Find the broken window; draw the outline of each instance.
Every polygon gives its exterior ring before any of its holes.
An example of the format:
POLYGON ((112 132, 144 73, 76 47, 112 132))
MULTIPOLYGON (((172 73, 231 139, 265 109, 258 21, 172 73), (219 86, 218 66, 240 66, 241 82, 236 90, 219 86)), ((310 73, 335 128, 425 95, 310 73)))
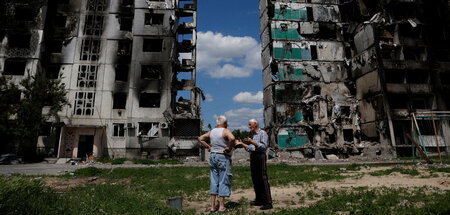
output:
POLYGON ((50 53, 60 53, 62 52, 63 42, 62 40, 54 40, 50 42, 50 44, 49 49, 50 53))
POLYGON ((161 52, 163 47, 163 39, 144 39, 143 48, 143 52, 161 52))
POLYGON ((3 74, 6 75, 24 75, 25 71, 26 63, 26 61, 21 59, 6 59, 5 62, 3 74))
POLYGON ((319 86, 314 86, 313 89, 313 94, 316 95, 321 95, 321 87, 319 86))
POLYGON ((106 0, 88 0, 88 2, 86 6, 88 11, 105 11, 106 7, 107 7, 106 0))
POLYGON ((134 4, 134 0, 122 0, 121 2, 122 6, 133 6, 134 4))
POLYGON ((353 134, 353 130, 351 129, 344 129, 343 131, 344 141, 347 142, 353 142, 354 140, 353 134))
POLYGON ((159 93, 146 93, 144 92, 140 94, 139 103, 139 107, 148 108, 153 108, 160 107, 161 94, 159 93))
POLYGON ((162 25, 164 20, 164 14, 158 14, 150 13, 146 13, 145 16, 145 20, 144 24, 147 25, 162 25))
POLYGON ((120 30, 123 31, 132 31, 133 23, 133 17, 131 16, 125 15, 121 15, 120 18, 120 30))
POLYGON ((74 115, 94 115, 94 110, 95 110, 94 106, 95 100, 95 92, 76 92, 75 95, 74 115))
POLYGON ((129 66, 127 65, 116 65, 115 70, 115 81, 121 81, 126 82, 128 79, 128 74, 129 66))
POLYGON ((307 15, 307 21, 314 21, 313 12, 313 8, 311 7, 306 7, 307 15))
POLYGON ((408 100, 409 100, 407 95, 401 94, 389 94, 388 97, 389 105, 391 109, 408 109, 408 100))
POLYGON ((406 74, 406 82, 412 84, 427 84, 429 79, 429 72, 425 70, 414 70, 412 71, 408 71, 406 74))
POLYGON ((146 137, 158 137, 159 135, 159 123, 157 122, 139 122, 139 136, 146 137))
POLYGON ((48 66, 46 70, 46 77, 50 79, 58 79, 59 77, 59 73, 61 65, 57 64, 53 64, 53 65, 48 66))
POLYGON ((35 11, 33 8, 25 7, 19 7, 21 6, 15 8, 15 10, 14 15, 15 13, 14 19, 18 21, 32 21, 35 19, 36 15, 35 11))
POLYGON ((67 16, 66 16, 58 15, 60 16, 56 16, 54 22, 54 26, 57 28, 65 28, 66 26, 67 20, 67 16))
POLYGON ((82 40, 81 51, 80 56, 80 60, 87 61, 97 61, 99 58, 100 51, 100 47, 101 41, 98 39, 87 38, 82 40))
POLYGON ((27 7, 16 7, 15 10, 15 14, 14 19, 18 21, 34 21, 34 20, 36 16, 36 12, 33 8, 27 7))
POLYGON ((131 55, 132 47, 132 41, 128 40, 119 40, 118 43, 118 50, 117 55, 120 56, 127 56, 131 55))
POLYGON ((113 96, 113 109, 125 109, 126 107, 127 94, 125 93, 115 93, 113 96))
POLYGON ((402 70, 390 70, 386 69, 385 71, 385 75, 386 83, 394 83, 403 84, 405 79, 405 72, 402 70))
POLYGON ((8 38, 8 44, 9 48, 29 48, 30 46, 31 34, 22 34, 18 35, 9 35, 8 38))
POLYGON ((94 36, 98 36, 102 35, 103 29, 103 22, 104 18, 103 16, 94 14, 95 15, 86 15, 86 19, 84 29, 84 34, 87 35, 94 36))
POLYGON ((317 46, 316 45, 312 45, 310 46, 311 54, 311 60, 317 60, 318 58, 317 50, 317 46))
POLYGON ((96 65, 80 65, 78 69, 77 87, 95 88, 96 86, 97 74, 98 66, 96 65))
POLYGON ((431 98, 433 97, 419 96, 415 95, 411 100, 411 109, 415 110, 420 109, 431 109, 431 98))
POLYGON ((113 123, 113 136, 116 137, 123 137, 125 136, 124 132, 125 134, 125 124, 123 123, 113 123))
POLYGON ((281 31, 286 31, 284 32, 288 31, 288 25, 285 23, 281 23, 283 24, 280 24, 281 31))
POLYGON ((440 73, 440 78, 442 86, 443 85, 450 85, 450 72, 445 72, 447 73, 440 73))
POLYGON ((144 79, 161 79, 161 74, 163 70, 162 67, 162 65, 142 65, 141 68, 141 78, 144 79))

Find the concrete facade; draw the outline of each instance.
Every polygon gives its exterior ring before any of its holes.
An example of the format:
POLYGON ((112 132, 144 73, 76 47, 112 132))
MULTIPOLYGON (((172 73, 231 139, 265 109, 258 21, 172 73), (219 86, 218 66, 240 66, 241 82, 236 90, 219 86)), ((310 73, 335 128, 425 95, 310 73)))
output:
POLYGON ((265 125, 276 148, 287 150, 300 150, 311 156, 317 151, 333 154, 339 153, 341 157, 363 153, 373 149, 386 157, 411 155, 411 143, 405 135, 412 132, 411 125, 417 124, 421 143, 430 151, 435 152, 439 149, 447 151, 450 142, 448 108, 448 83, 445 78, 448 73, 449 51, 448 24, 442 24, 441 20, 449 20, 448 12, 449 5, 448 1, 386 1, 294 0, 260 0, 262 59, 264 83, 264 111, 265 125), (437 135, 434 135, 430 115, 435 121, 437 135))
MULTIPOLYGON (((183 154, 198 154, 196 139, 200 132, 200 103, 201 90, 196 84, 196 0, 169 0, 147 1, 121 0, 50 0, 40 2, 39 7, 34 6, 28 1, 22 5, 26 8, 40 8, 38 16, 42 20, 33 26, 31 44, 38 46, 25 56, 16 56, 9 54, 7 36, 3 38, 0 60, 0 65, 11 58, 25 58, 30 71, 35 71, 38 65, 43 68, 49 78, 60 78, 67 88, 70 104, 59 113, 61 119, 60 123, 49 122, 51 126, 47 136, 40 136, 38 145, 42 152, 62 158, 84 157, 91 154, 97 157, 120 157, 135 158, 143 156, 156 158, 177 152, 183 154)), ((8 1, 5 10, 13 13, 20 13, 18 1, 8 1)), ((13 79, 21 79, 21 74, 12 74, 13 79)))

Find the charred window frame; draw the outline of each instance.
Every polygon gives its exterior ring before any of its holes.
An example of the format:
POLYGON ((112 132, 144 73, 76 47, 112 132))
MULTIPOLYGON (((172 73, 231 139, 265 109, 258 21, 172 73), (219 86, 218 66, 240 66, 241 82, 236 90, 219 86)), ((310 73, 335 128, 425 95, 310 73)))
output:
POLYGON ((100 49, 101 41, 98 39, 87 38, 87 39, 82 40, 81 51, 80 56, 80 60, 87 61, 98 61, 101 48, 100 49))
POLYGON ((142 79, 159 80, 161 79, 161 75, 163 71, 163 69, 162 65, 141 65, 141 77, 142 79))
POLYGON ((120 65, 116 65, 115 70, 115 81, 120 81, 127 82, 128 80, 128 75, 129 67, 128 65, 118 64, 120 65))
POLYGON ((444 72, 440 73, 440 80, 442 85, 450 85, 450 71, 446 71, 448 72, 444 72))
POLYGON ((96 65, 79 65, 78 71, 77 82, 77 87, 86 88, 95 88, 96 86, 97 74, 98 70, 98 66, 96 65))
POLYGON ((139 133, 138 135, 142 137, 158 137, 160 132, 159 131, 159 123, 157 122, 139 122, 139 133))
POLYGON ((113 137, 124 137, 125 135, 125 124, 123 123, 113 123, 113 137))
POLYGON ((143 52, 162 52, 163 48, 163 39, 144 39, 143 44, 143 52))
POLYGON ((5 62, 3 74, 6 75, 14 75, 23 76, 25 73, 26 64, 26 60, 22 59, 6 59, 5 62))
POLYGON ((21 34, 19 35, 8 35, 8 44, 9 48, 23 48, 27 49, 31 47, 30 46, 31 34, 21 34))
POLYGON ((144 24, 147 25, 162 25, 164 21, 164 14, 150 13, 145 13, 145 19, 144 24))
POLYGON ((86 18, 84 29, 84 35, 97 36, 101 36, 103 31, 103 26, 104 16, 93 14, 95 15, 86 15, 85 20, 86 18))
POLYGON ((67 20, 67 16, 61 15, 57 15, 55 18, 54 23, 54 27, 59 28, 65 28, 66 26, 67 20))
POLYGON ((121 5, 124 6, 134 6, 134 0, 121 0, 121 5))
POLYGON ((51 65, 47 67, 46 72, 46 77, 49 79, 57 79, 59 78, 59 74, 61 66, 60 64, 51 64, 51 65))
POLYGON ((61 53, 62 51, 64 41, 62 40, 52 40, 54 41, 50 41, 49 52, 52 53, 61 53))
POLYGON ((95 102, 95 92, 76 92, 75 95, 74 115, 86 115, 84 116, 94 115, 95 107, 94 108, 95 102))
POLYGON ((88 0, 86 7, 87 10, 90 11, 105 11, 107 7, 106 0, 88 0))
POLYGON ((128 15, 123 14, 119 16, 120 22, 120 30, 123 31, 132 31, 133 23, 133 16, 129 15, 128 15))
POLYGON ((132 51, 132 41, 130 40, 119 40, 118 43, 118 50, 117 55, 120 56, 127 56, 131 55, 132 51))
POLYGON ((36 11, 34 8, 30 8, 30 6, 19 6, 15 8, 14 20, 25 22, 30 22, 35 20, 37 13, 36 15, 36 11))
POLYGON ((113 98, 113 109, 126 109, 127 94, 125 93, 121 92, 119 93, 114 93, 113 98))
POLYGON ((153 93, 141 92, 140 94, 139 103, 139 107, 144 108, 159 108, 160 106, 161 94, 159 93, 153 93))

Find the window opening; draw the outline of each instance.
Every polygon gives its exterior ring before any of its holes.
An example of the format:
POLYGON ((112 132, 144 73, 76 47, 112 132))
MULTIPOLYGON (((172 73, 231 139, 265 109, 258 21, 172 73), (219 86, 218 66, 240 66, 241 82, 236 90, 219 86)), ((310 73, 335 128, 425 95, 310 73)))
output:
POLYGON ((127 95, 126 93, 115 93, 113 97, 113 109, 126 109, 126 105, 127 95))
POLYGON ((139 106, 145 108, 153 108, 160 107, 161 94, 159 93, 146 93, 144 92, 140 94, 139 102, 139 106))
POLYGON ((78 69, 77 87, 95 88, 96 87, 96 83, 98 66, 94 65, 80 65, 78 69))
POLYGON ((76 92, 75 97, 74 114, 77 115, 94 115, 94 108, 95 96, 95 92, 76 92))
POLYGON ((159 135, 159 123, 157 122, 140 122, 139 125, 139 136, 146 137, 158 137, 159 135))
POLYGON ((161 79, 161 74, 163 70, 162 67, 162 65, 142 65, 141 68, 141 78, 144 79, 150 79, 157 80, 161 79))
POLYGON ((163 39, 144 39, 143 50, 145 52, 160 52, 162 51, 163 43, 163 39))
POLYGON ((113 126, 113 136, 116 137, 123 137, 125 136, 124 132, 125 134, 125 125, 122 123, 114 123, 113 126))

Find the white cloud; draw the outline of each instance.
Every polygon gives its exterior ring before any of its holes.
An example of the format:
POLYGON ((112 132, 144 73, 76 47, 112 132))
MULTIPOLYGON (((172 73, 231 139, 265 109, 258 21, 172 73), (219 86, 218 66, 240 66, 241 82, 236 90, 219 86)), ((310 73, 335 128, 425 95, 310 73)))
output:
MULTIPOLYGON (((232 130, 238 129, 243 130, 248 130, 248 121, 253 118, 258 120, 261 127, 263 127, 263 108, 257 109, 243 108, 238 109, 226 111, 223 115, 227 117, 229 125, 229 129, 232 130)), ((218 116, 213 116, 216 117, 218 116)))
POLYGON ((260 44, 253 38, 247 36, 243 37, 225 36, 220 33, 216 33, 209 31, 205 32, 200 32, 197 34, 198 42, 197 47, 198 51, 197 56, 197 70, 206 72, 210 77, 217 78, 237 78, 248 77, 257 69, 261 69, 260 55, 261 51, 260 44))
POLYGON ((263 93, 262 91, 258 91, 257 93, 253 95, 252 93, 248 92, 241 92, 236 95, 233 97, 233 101, 237 103, 250 104, 262 104, 263 100, 263 93))
POLYGON ((206 94, 205 95, 205 100, 206 102, 210 102, 214 101, 214 99, 212 95, 208 93, 206 94))

